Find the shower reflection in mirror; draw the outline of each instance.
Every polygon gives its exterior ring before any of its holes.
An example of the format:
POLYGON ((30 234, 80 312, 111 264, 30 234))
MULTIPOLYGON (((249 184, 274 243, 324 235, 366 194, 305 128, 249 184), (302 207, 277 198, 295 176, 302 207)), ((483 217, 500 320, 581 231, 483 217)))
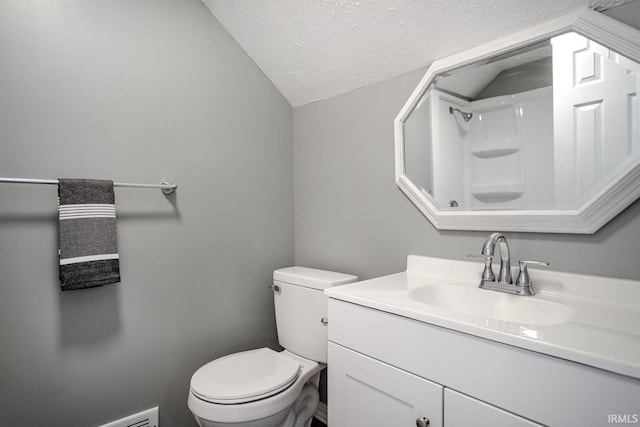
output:
POLYGON ((522 210, 575 209, 605 185, 630 162, 637 161, 640 148, 638 125, 640 118, 636 95, 640 80, 640 65, 581 35, 570 32, 516 51, 438 75, 403 124, 406 175, 439 209, 490 210, 522 210))

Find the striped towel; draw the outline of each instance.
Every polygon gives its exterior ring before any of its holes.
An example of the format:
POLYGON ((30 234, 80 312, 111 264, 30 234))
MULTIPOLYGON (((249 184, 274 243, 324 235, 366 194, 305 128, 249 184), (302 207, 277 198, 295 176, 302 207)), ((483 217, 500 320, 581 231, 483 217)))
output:
POLYGON ((59 197, 59 235, 60 279, 63 291, 88 288, 119 282, 120 278, 119 265, 119 255, 117 249, 115 207, 115 201, 112 181, 76 179, 59 179, 58 191, 59 197))

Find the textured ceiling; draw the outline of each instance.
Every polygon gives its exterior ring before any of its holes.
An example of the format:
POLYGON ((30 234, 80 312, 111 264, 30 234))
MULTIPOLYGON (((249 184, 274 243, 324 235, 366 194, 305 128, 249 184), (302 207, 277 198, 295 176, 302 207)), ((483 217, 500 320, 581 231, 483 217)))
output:
POLYGON ((357 0, 203 0, 214 15, 294 107, 327 98, 382 81, 429 65, 432 61, 576 10, 586 7, 603 10, 630 0, 357 0))

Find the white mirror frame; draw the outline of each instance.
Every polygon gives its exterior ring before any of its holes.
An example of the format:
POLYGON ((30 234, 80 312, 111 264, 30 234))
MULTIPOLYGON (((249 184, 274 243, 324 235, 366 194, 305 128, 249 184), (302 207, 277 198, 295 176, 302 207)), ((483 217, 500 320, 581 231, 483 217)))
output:
POLYGON ((587 9, 552 20, 524 31, 471 49, 440 60, 434 61, 394 121, 395 153, 395 176, 397 185, 438 230, 467 230, 565 233, 588 234, 594 233, 640 197, 640 161, 631 164, 578 209, 572 210, 510 210, 463 211, 441 210, 414 185, 406 175, 404 145, 404 124, 437 75, 530 45, 570 31, 579 33, 635 61, 640 63, 640 31, 600 13, 587 9))

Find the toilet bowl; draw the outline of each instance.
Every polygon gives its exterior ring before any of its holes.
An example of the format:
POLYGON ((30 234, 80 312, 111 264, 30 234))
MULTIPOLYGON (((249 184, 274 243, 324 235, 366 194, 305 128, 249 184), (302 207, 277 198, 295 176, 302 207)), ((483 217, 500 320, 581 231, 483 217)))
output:
POLYGON ((274 271, 273 281, 274 303, 279 344, 285 349, 279 352, 266 347, 237 353, 215 359, 199 368, 192 376, 188 398, 188 406, 200 427, 309 427, 319 401, 318 385, 320 372, 326 367, 327 355, 327 300, 323 290, 329 287, 356 281, 357 276, 301 267, 290 267, 274 271))
POLYGON ((201 367, 193 376, 188 399, 188 406, 201 427, 216 427, 220 426, 249 427, 304 426, 309 424, 318 403, 318 392, 313 380, 326 365, 294 355, 286 350, 276 352, 268 348, 263 348, 234 354, 217 359, 201 367))

